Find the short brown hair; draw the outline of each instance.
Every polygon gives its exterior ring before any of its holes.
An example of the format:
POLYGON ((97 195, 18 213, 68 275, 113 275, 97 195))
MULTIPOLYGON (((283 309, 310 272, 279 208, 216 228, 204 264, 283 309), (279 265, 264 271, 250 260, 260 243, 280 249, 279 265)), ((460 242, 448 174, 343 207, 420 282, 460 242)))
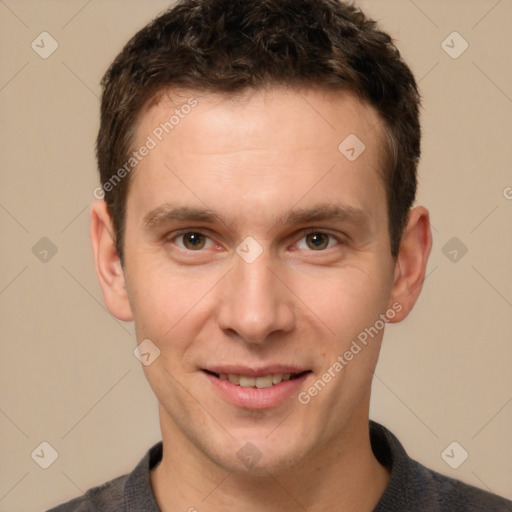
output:
POLYGON ((387 149, 382 171, 386 186, 391 253, 396 258, 409 211, 415 199, 421 135, 419 116, 420 99, 415 80, 389 35, 383 32, 357 8, 340 0, 179 0, 173 7, 155 19, 134 36, 115 59, 102 80, 101 122, 97 140, 97 158, 104 195, 114 226, 117 250, 123 263, 123 237, 130 177, 118 181, 112 187, 112 178, 129 159, 137 118, 144 106, 158 94, 172 87, 194 91, 232 94, 249 89, 259 89, 276 84, 294 87, 309 87, 351 91, 376 109, 387 127, 387 149))

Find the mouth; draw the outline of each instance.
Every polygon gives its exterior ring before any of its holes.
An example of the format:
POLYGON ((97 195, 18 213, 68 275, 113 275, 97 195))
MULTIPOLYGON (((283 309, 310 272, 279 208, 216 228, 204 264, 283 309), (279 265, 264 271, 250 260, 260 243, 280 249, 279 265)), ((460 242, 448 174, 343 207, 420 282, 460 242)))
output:
POLYGON ((258 410, 274 408, 286 403, 300 392, 303 387, 307 385, 308 378, 314 374, 311 370, 293 366, 287 366, 278 364, 264 367, 258 369, 248 366, 219 366, 202 369, 202 373, 210 383, 212 392, 224 401, 238 408, 249 410, 258 410))
POLYGON ((229 382, 235 386, 246 388, 264 389, 273 387, 285 382, 303 377, 306 374, 311 372, 307 370, 299 372, 275 373, 269 373, 264 375, 254 376, 244 374, 230 373, 219 373, 208 370, 202 370, 220 380, 229 382))

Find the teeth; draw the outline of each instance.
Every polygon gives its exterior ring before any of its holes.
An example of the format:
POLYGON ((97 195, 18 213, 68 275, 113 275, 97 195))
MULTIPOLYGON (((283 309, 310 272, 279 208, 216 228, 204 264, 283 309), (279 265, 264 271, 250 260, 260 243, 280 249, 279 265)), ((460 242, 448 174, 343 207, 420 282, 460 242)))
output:
POLYGON ((240 384, 240 377, 239 375, 229 374, 228 376, 228 380, 233 384, 238 385, 240 384))
POLYGON ((283 375, 281 374, 275 374, 272 376, 272 380, 273 384, 279 384, 283 379, 283 375))
POLYGON ((240 378, 239 385, 243 387, 254 387, 256 382, 256 379, 252 377, 240 376, 240 378))
POLYGON ((256 387, 260 389, 268 388, 272 386, 273 384, 273 380, 271 375, 267 375, 269 376, 265 376, 256 378, 256 387))
POLYGON ((284 374, 273 374, 257 377, 258 378, 232 374, 219 374, 219 378, 222 380, 227 380, 231 383, 243 387, 255 387, 259 389, 264 389, 279 384, 284 381, 290 380, 293 374, 289 373, 284 374))

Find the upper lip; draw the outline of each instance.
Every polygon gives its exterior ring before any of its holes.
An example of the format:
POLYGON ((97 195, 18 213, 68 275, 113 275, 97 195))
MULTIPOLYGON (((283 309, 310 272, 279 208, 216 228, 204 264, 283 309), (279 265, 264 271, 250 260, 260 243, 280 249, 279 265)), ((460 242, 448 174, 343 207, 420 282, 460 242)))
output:
POLYGON ((279 364, 273 364, 258 368, 241 365, 211 365, 202 369, 217 374, 224 374, 229 375, 229 374, 246 376, 255 378, 272 374, 284 374, 288 373, 297 374, 309 371, 308 368, 296 366, 279 364))

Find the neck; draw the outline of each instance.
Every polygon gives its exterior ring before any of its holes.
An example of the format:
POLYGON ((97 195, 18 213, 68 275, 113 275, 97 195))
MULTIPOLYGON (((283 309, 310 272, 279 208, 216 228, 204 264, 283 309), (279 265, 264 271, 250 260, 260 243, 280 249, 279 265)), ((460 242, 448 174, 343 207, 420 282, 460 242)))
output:
POLYGON ((208 512, 219 512, 227 510, 243 510, 247 512, 294 512, 298 510, 317 512, 328 510, 371 512, 375 508, 389 481, 389 472, 377 461, 371 449, 368 428, 368 417, 364 415, 357 421, 353 421, 337 438, 311 455, 305 457, 291 469, 275 471, 271 468, 266 468, 255 476, 253 472, 239 473, 224 469, 210 459, 176 429, 168 424, 162 427, 164 449, 162 462, 151 472, 151 482, 157 502, 162 512, 177 510, 208 512))

